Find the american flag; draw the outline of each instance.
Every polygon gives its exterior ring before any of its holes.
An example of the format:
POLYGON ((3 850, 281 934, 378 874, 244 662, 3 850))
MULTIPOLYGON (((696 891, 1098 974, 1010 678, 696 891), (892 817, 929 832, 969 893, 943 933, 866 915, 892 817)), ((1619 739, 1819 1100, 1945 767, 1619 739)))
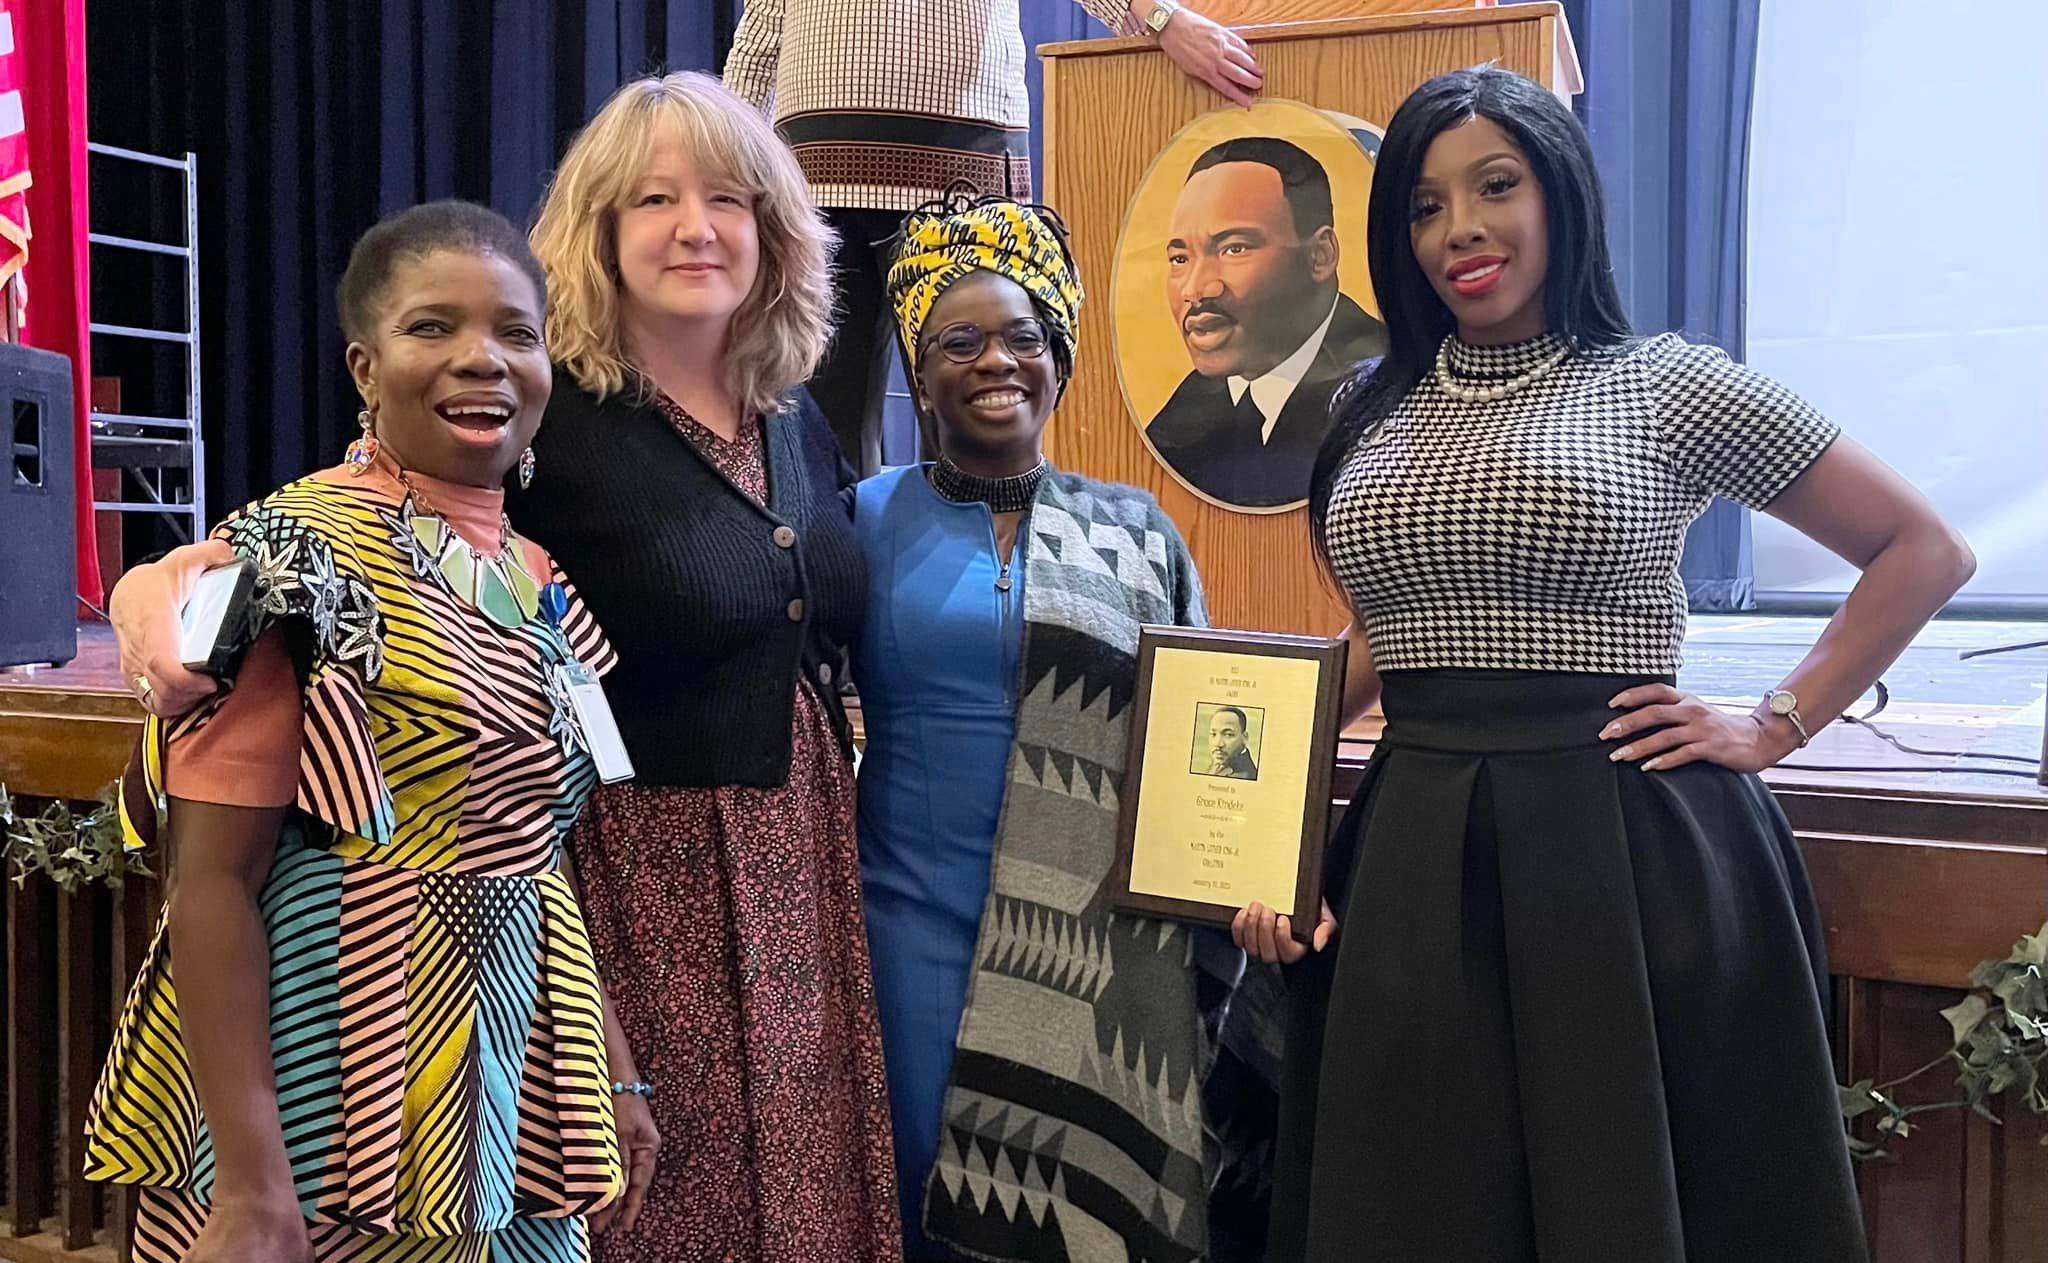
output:
POLYGON ((0 0, 0 302, 7 304, 7 327, 11 331, 18 326, 24 314, 19 305, 25 302, 25 287, 17 281, 28 259, 30 234, 28 219, 27 193, 31 180, 22 88, 26 78, 25 55, 19 51, 16 37, 20 0, 0 0))

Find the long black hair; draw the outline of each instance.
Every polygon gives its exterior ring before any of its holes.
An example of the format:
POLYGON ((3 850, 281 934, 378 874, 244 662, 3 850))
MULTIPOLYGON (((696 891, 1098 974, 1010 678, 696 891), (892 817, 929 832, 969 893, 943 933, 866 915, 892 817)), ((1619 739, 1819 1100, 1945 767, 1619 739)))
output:
POLYGON ((1444 74, 1423 84, 1396 110, 1380 149, 1368 207, 1367 248, 1370 275, 1388 333, 1388 354, 1359 368, 1337 389, 1332 428, 1320 449, 1310 484, 1311 529, 1318 555, 1330 569, 1325 525, 1332 488, 1348 454, 1430 371, 1440 344, 1456 323, 1415 259, 1410 233, 1412 201, 1428 148, 1442 132, 1478 117, 1493 121, 1521 148, 1541 186, 1547 211, 1548 262, 1543 302, 1549 331, 1580 351, 1626 344, 1632 335, 1613 276, 1606 234, 1604 201, 1590 145, 1578 120, 1557 96, 1528 78, 1490 66, 1444 74))

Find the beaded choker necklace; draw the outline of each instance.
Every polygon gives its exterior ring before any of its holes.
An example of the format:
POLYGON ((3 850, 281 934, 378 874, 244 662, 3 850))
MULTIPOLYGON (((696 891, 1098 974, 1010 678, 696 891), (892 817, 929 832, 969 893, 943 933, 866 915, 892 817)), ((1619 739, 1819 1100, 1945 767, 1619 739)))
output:
POLYGON ((932 487, 943 499, 958 503, 984 503, 994 512, 1023 512, 1031 507, 1048 468, 1042 459, 1036 467, 1024 473, 993 478, 980 477, 961 470, 948 459, 941 457, 931 468, 929 478, 932 487))

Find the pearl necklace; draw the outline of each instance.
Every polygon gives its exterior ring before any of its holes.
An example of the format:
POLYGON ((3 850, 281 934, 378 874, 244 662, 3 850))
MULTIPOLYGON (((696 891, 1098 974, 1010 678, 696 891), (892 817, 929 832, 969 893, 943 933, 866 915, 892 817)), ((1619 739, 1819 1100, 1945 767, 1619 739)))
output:
POLYGON ((1474 404, 1499 401, 1522 391, 1555 369, 1570 353, 1569 345, 1561 345, 1549 356, 1519 375, 1488 386, 1471 386, 1459 382, 1450 371, 1449 360, 1451 339, 1445 338, 1435 359, 1434 374, 1440 390, 1455 401, 1474 404))

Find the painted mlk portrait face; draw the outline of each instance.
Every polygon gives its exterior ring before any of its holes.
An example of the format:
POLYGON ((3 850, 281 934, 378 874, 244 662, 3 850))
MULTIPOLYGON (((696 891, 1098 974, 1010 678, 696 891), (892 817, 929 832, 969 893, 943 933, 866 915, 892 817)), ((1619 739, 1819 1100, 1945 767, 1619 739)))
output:
POLYGON ((1176 203, 1167 246, 1167 300, 1197 373, 1210 378, 1253 380, 1266 376, 1307 340, 1335 302, 1337 238, 1331 219, 1327 179, 1312 158, 1285 140, 1250 138, 1218 144, 1198 160, 1176 203), (1297 175, 1297 197, 1290 200, 1286 170, 1297 175), (1294 201, 1306 203, 1306 216, 1297 217, 1294 201))
MULTIPOLYGON (((1291 508, 1305 501, 1315 456, 1329 427, 1329 403, 1339 381, 1360 361, 1385 353, 1382 324, 1343 290, 1347 262, 1343 240, 1348 233, 1361 251, 1363 223, 1340 225, 1329 167, 1305 146, 1323 135, 1301 135, 1301 124, 1285 120, 1301 142, 1273 134, 1239 134, 1212 141, 1169 168, 1170 148, 1147 183, 1175 179, 1160 248, 1163 307, 1179 340, 1179 355, 1154 344, 1146 357, 1180 362, 1178 383, 1161 403, 1136 415, 1151 449, 1185 486, 1226 507, 1261 513, 1291 508)), ((1269 103, 1305 114, 1328 133, 1351 139, 1328 117, 1291 103, 1269 103)), ((1353 161, 1345 173, 1357 185, 1363 146, 1339 140, 1339 151, 1353 161)), ((1131 369, 1120 347, 1127 396, 1137 408, 1131 369)), ((1362 210, 1367 190, 1359 186, 1346 201, 1362 210)))

